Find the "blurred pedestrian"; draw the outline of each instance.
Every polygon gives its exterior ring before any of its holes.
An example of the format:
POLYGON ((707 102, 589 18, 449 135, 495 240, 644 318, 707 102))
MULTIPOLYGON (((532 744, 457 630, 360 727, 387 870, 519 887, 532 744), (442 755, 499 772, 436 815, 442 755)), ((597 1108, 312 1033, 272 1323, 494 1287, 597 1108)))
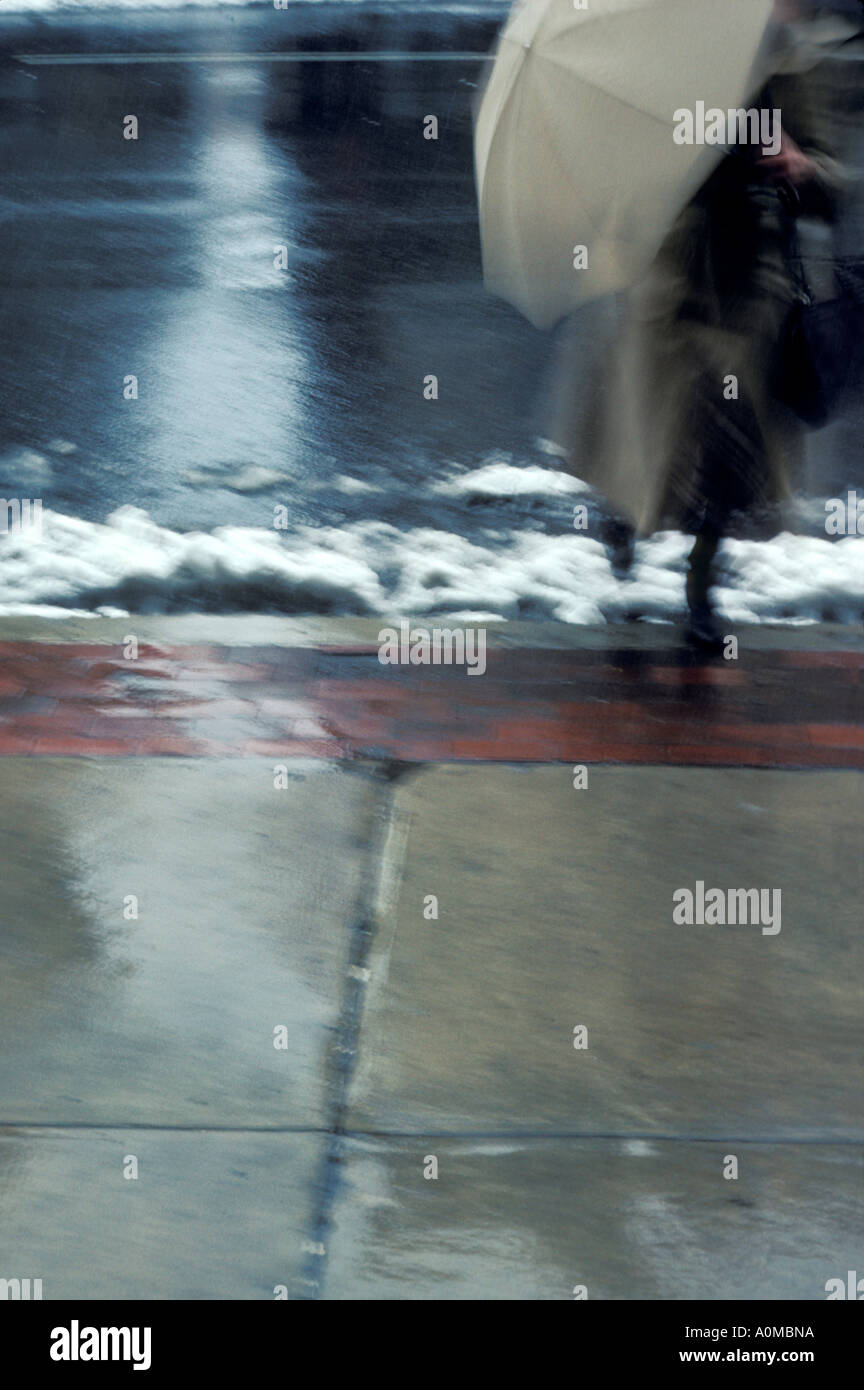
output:
POLYGON ((596 485, 619 514, 609 531, 615 561, 626 566, 634 535, 676 528, 694 537, 686 581, 689 639, 709 649, 721 646, 721 631, 711 598, 717 553, 724 537, 742 530, 767 537, 781 528, 781 503, 790 496, 800 461, 803 426, 793 410, 776 398, 778 352, 798 286, 790 255, 795 219, 831 225, 845 184, 834 143, 831 68, 819 46, 832 36, 831 7, 804 0, 777 0, 770 46, 771 77, 751 105, 782 114, 780 151, 765 157, 759 145, 733 145, 673 224, 648 272, 630 292, 627 316, 609 379, 569 460, 574 473, 596 485))

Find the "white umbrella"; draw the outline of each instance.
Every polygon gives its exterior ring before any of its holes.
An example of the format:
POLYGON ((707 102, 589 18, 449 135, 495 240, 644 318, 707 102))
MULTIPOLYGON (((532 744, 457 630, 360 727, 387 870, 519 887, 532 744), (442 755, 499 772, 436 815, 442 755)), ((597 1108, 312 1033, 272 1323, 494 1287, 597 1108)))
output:
POLYGON ((699 138, 699 111, 737 112, 762 83, 758 60, 773 0, 587 0, 587 8, 576 8, 573 0, 521 0, 509 18, 476 118, 475 153, 485 280, 489 290, 513 303, 538 327, 547 329, 586 300, 631 285, 649 266, 673 221, 724 151, 720 145, 676 143, 676 111, 692 111, 699 138))

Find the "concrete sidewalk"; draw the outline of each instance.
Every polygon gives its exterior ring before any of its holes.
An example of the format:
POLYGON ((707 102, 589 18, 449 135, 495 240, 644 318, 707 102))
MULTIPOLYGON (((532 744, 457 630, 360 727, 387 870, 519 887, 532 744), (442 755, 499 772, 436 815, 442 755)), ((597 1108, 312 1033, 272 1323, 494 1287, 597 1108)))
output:
POLYGON ((864 1197, 860 1000, 862 867, 862 641, 849 630, 742 631, 738 662, 700 661, 680 651, 671 628, 491 627, 488 673, 379 666, 375 622, 191 618, 53 623, 4 619, 0 639, 0 850, 4 867, 0 1137, 0 1279, 42 1279, 44 1298, 245 1299, 571 1299, 578 1288, 594 1299, 824 1299, 826 1281, 860 1268, 864 1197), (697 885, 781 890, 781 927, 673 923, 673 893, 697 885), (142 643, 137 663, 122 656, 130 632, 142 643))

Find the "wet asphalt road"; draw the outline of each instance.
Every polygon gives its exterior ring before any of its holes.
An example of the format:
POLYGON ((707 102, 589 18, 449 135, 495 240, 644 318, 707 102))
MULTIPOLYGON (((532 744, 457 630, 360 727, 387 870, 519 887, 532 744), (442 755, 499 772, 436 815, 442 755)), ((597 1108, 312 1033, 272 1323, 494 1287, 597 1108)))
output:
MULTIPOLYGON (((482 290, 471 155, 471 106, 482 63, 460 57, 444 61, 8 64, 0 71, 0 164, 4 171, 0 217, 0 371, 5 385, 0 447, 40 449, 54 437, 73 441, 80 456, 42 482, 47 505, 95 520, 130 502, 175 528, 269 523, 273 508, 218 485, 251 465, 277 475, 266 501, 291 499, 292 521, 328 524, 363 515, 363 505, 331 487, 340 474, 394 487, 394 515, 378 500, 375 514, 407 525, 429 520, 411 488, 454 459, 468 464, 495 449, 529 450, 547 341, 482 290), (423 379, 430 372, 439 378, 439 400, 424 400, 423 379), (123 139, 123 116, 138 116, 139 139, 123 139), (425 115, 438 115, 439 140, 423 139, 425 115), (127 373, 138 377, 138 401, 122 396, 127 373), (278 246, 285 247, 285 269, 273 265, 278 246)), ((495 33, 492 23, 365 21, 332 19, 313 39, 319 49, 484 52, 495 33)), ((304 45, 303 17, 265 11, 240 17, 242 33, 198 33, 199 47, 237 51, 304 45)), ((136 34, 104 27, 41 38, 49 51, 135 50, 136 34)), ((157 17, 137 43, 155 51, 178 40, 157 17)), ((6 39, 13 51, 38 54, 41 31, 6 39)))

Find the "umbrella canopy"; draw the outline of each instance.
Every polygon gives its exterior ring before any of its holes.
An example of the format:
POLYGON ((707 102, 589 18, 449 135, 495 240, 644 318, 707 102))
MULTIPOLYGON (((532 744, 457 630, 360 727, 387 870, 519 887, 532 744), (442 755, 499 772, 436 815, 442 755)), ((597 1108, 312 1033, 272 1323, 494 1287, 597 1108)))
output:
POLYGON ((698 110, 738 110, 761 84, 757 62, 773 0, 587 0, 587 8, 576 8, 573 0, 521 0, 503 31, 496 59, 476 116, 475 155, 486 288, 516 305, 538 328, 549 328, 584 301, 631 285, 649 265, 673 221, 724 151, 719 145, 676 143, 676 111, 693 111, 699 138, 698 110))

